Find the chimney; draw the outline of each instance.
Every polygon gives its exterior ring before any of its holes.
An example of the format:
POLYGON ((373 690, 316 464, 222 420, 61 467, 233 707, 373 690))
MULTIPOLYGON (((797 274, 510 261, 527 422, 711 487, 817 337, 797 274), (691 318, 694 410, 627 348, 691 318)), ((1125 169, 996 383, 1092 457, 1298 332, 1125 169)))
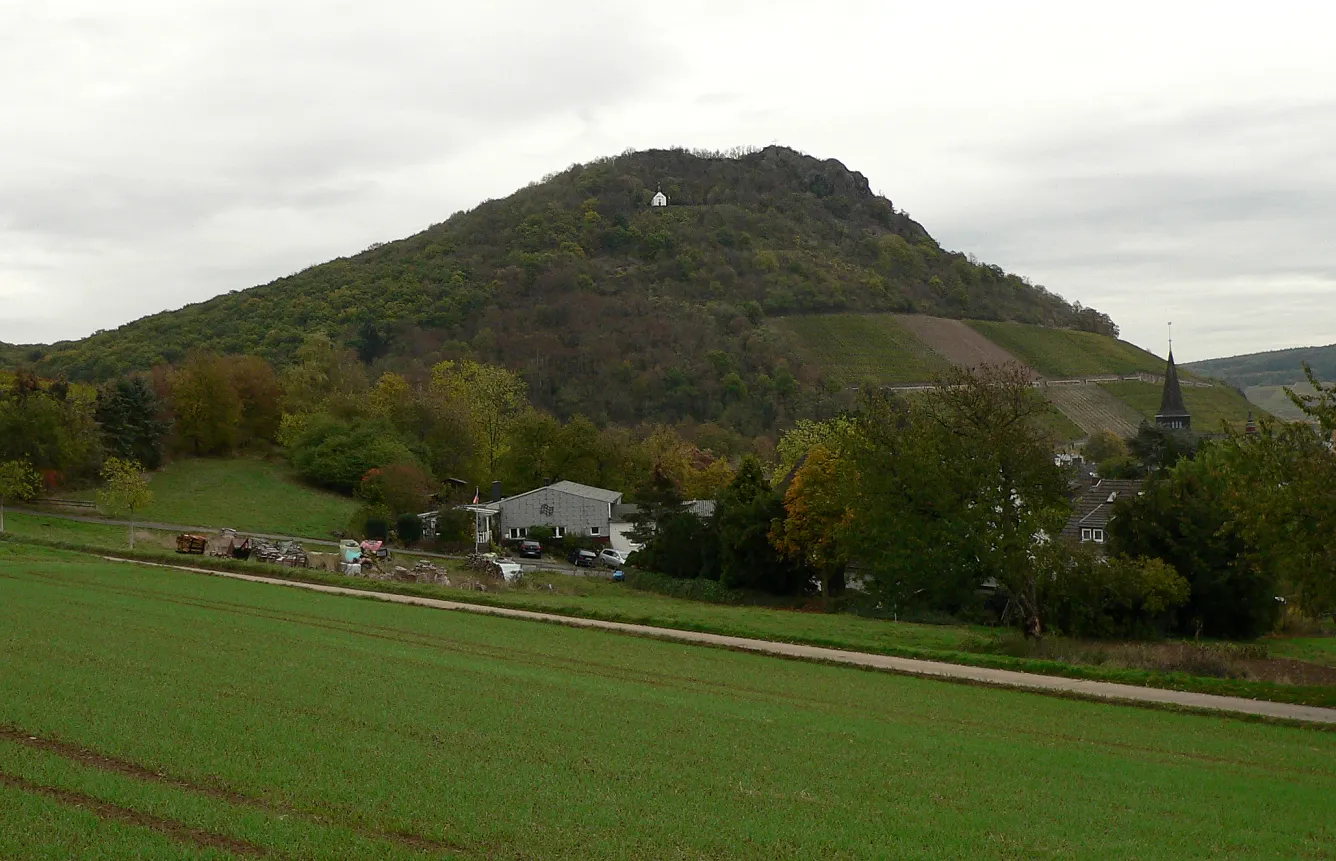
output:
POLYGON ((498 502, 502 500, 501 489, 501 481, 493 481, 492 485, 491 500, 494 503, 498 502))

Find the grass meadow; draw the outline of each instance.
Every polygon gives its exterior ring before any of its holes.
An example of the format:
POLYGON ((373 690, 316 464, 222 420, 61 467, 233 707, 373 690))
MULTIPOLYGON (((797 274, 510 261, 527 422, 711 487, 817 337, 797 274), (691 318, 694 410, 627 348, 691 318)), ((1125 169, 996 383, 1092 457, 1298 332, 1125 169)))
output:
MULTIPOLYGON (((255 458, 212 459, 193 458, 174 461, 151 475, 150 484, 154 497, 152 506, 137 516, 144 521, 220 528, 225 527, 266 533, 328 539, 332 530, 346 529, 358 504, 350 498, 312 488, 300 482, 289 467, 255 458)), ((92 501, 94 494, 89 492, 81 495, 92 501)))
POLYGON ((1165 361, 1130 343, 1095 333, 1050 328, 1023 323, 984 321, 968 321, 969 325, 1044 376, 1053 379, 1071 378, 1105 374, 1164 373, 1165 361))
MULTIPOLYGON (((1185 387, 1182 390, 1186 406, 1192 417, 1193 429, 1200 432, 1219 432, 1223 421, 1235 429, 1242 429, 1250 412, 1257 418, 1264 414, 1261 408, 1251 403, 1234 389, 1221 385, 1216 385, 1209 388, 1185 387)), ((1101 382, 1099 385, 1148 419, 1152 419, 1159 409, 1163 391, 1162 385, 1134 381, 1101 382)))
POLYGON ((0 662, 0 857, 31 858, 476 858, 758 858, 1029 859, 1336 858, 1336 733, 1079 701, 910 678, 541 624, 383 604, 161 570, 0 543, 0 622, 7 660, 0 662))
POLYGON ((888 314, 824 314, 820 315, 798 315, 776 319, 773 324, 792 332, 817 361, 818 365, 846 384, 857 384, 870 379, 883 384, 925 382, 950 367, 946 361, 888 314))

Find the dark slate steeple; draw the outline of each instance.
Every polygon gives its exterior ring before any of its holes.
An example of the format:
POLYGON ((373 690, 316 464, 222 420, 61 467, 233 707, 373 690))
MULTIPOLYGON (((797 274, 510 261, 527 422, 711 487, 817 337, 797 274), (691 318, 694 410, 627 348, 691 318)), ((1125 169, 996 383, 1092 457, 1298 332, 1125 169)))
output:
POLYGON ((1156 425, 1162 428, 1186 430, 1190 429, 1190 415, 1185 405, 1171 347, 1169 352, 1160 409, 1155 418, 1156 425))

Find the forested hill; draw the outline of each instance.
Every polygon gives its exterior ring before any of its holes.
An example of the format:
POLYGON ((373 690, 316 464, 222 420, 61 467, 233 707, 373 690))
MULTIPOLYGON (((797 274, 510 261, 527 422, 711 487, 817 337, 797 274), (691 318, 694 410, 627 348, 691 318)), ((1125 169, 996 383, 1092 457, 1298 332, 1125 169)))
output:
POLYGON ((535 403, 566 415, 579 411, 607 421, 722 419, 735 427, 767 427, 824 386, 816 369, 803 367, 780 327, 767 326, 767 317, 849 310, 895 310, 1117 332, 1106 315, 1076 306, 1022 278, 941 248, 920 224, 871 191, 865 177, 834 160, 822 161, 781 147, 718 155, 667 149, 630 153, 571 168, 414 235, 256 287, 150 317, 86 339, 23 352, 40 373, 90 381, 181 359, 192 349, 259 354, 282 366, 311 332, 323 331, 374 366, 413 371, 440 359, 466 356, 515 368, 525 374, 535 403), (657 187, 669 197, 668 207, 649 206, 657 187))
POLYGON ((1292 385, 1304 379, 1303 365, 1307 362, 1319 379, 1326 381, 1336 380, 1336 344, 1323 347, 1307 347, 1265 352, 1197 362, 1184 366, 1200 374, 1220 378, 1240 387, 1255 386, 1292 385))

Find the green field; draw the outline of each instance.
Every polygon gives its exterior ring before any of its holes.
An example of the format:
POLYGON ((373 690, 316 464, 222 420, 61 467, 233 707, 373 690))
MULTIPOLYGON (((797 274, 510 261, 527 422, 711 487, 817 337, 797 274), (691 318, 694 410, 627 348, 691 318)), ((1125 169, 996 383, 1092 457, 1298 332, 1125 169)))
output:
POLYGON ((1021 323, 986 321, 968 321, 969 325, 1049 379, 1073 378, 1107 374, 1164 373, 1166 361, 1130 343, 1094 333, 1053 328, 1021 323))
MULTIPOLYGON (((1250 412, 1257 418, 1264 412, 1233 389, 1221 384, 1208 388, 1185 386, 1182 390, 1186 406, 1192 417, 1192 429, 1199 432, 1219 432, 1222 421, 1237 429, 1242 429, 1250 412)), ((1148 419, 1153 419, 1160 406, 1163 390, 1161 385, 1135 381, 1103 382, 1099 385, 1148 419)))
POLYGON ((302 858, 1165 858, 1336 858, 1336 734, 1000 691, 531 623, 359 601, 0 545, 0 620, 8 657, 0 668, 0 856, 21 858, 115 857, 220 858, 265 853, 302 858))
POLYGON ((888 314, 825 314, 782 317, 772 321, 772 325, 792 333, 807 351, 813 355, 819 366, 847 385, 858 384, 868 380, 884 384, 924 382, 949 368, 948 363, 888 314))
MULTIPOLYGON (((358 504, 352 499, 306 486, 300 482, 288 467, 252 458, 186 459, 173 462, 151 476, 150 486, 154 495, 153 505, 137 517, 144 521, 220 528, 232 527, 240 530, 328 539, 331 531, 346 529, 358 504)), ((92 500, 92 492, 82 495, 92 500)))
MULTIPOLYGON (((495 584, 484 594, 465 586, 475 576, 458 561, 430 559, 454 578, 454 587, 346 577, 314 569, 297 571, 260 564, 181 556, 173 552, 174 534, 140 530, 135 558, 171 564, 201 565, 374 591, 384 591, 676 629, 788 642, 1046 674, 1332 707, 1336 709, 1336 686, 1295 683, 1243 676, 1202 676, 1170 664, 1139 664, 1090 658, 1085 649, 1073 648, 1065 658, 1027 657, 992 648, 1000 629, 967 625, 920 624, 842 613, 808 612, 782 607, 712 603, 669 596, 633 587, 638 574, 625 584, 613 583, 607 578, 530 571, 518 587, 495 584)), ((63 546, 126 553, 125 527, 58 520, 47 515, 14 515, 8 525, 13 538, 61 542, 63 546)), ((1312 660, 1311 656, 1285 652, 1285 640, 1272 640, 1277 655, 1312 660)), ((415 556, 395 550, 394 564, 412 567, 415 556)), ((327 553, 329 548, 307 544, 310 551, 327 553)))

